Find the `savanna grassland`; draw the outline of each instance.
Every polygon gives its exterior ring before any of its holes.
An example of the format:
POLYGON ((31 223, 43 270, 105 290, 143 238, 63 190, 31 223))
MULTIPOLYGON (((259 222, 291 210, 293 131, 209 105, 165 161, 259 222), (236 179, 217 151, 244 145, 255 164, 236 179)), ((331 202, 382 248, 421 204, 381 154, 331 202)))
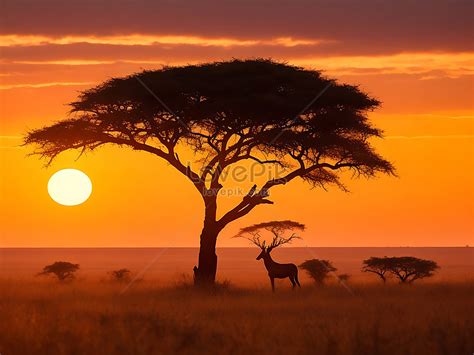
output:
POLYGON ((474 351, 474 282, 450 283, 422 283, 409 286, 394 284, 350 284, 350 290, 335 283, 322 288, 306 285, 300 290, 291 291, 287 285, 281 285, 274 295, 268 289, 235 288, 226 284, 213 291, 197 290, 183 283, 176 286, 161 287, 152 282, 143 281, 134 284, 124 292, 124 285, 107 282, 77 281, 65 284, 42 280, 6 280, 0 281, 0 351, 1 355, 18 354, 289 354, 470 354, 474 351))

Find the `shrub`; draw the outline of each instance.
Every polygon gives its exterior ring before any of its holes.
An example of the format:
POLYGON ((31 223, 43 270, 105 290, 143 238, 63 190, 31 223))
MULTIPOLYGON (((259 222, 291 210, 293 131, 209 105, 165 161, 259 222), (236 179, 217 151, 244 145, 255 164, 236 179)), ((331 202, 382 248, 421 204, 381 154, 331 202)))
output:
POLYGON ((131 279, 131 272, 129 269, 123 268, 122 269, 114 270, 109 272, 110 276, 111 276, 112 280, 119 282, 129 282, 131 279))
POLYGON ((312 260, 307 260, 299 266, 301 269, 305 270, 308 274, 317 284, 322 285, 325 283, 325 280, 330 272, 335 272, 337 269, 332 265, 330 261, 326 260, 314 259, 310 259, 312 260))

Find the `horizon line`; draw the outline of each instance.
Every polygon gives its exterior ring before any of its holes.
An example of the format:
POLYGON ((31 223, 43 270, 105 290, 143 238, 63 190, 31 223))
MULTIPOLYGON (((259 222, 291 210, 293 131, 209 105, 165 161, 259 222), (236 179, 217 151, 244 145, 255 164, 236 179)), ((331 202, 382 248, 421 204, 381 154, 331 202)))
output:
MULTIPOLYGON (((0 246, 0 249, 154 249, 158 248, 177 249, 199 249, 199 246, 0 246)), ((437 245, 431 246, 427 245, 419 246, 406 245, 394 246, 350 246, 352 245, 344 246, 288 246, 284 249, 311 248, 471 248, 472 246, 468 244, 463 245, 437 245)), ((257 247, 249 246, 224 246, 220 247, 216 247, 216 249, 252 249, 257 247)))

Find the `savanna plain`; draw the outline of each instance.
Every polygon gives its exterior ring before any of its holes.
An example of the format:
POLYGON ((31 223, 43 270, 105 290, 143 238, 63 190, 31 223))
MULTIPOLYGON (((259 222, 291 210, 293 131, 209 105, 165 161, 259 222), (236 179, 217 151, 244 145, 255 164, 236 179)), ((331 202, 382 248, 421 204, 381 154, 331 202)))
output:
MULTIPOLYGON (((301 273, 302 289, 291 290, 288 280, 278 282, 275 294, 271 292, 268 281, 264 277, 263 265, 246 257, 254 254, 256 250, 249 250, 244 253, 247 264, 260 271, 254 285, 233 282, 232 277, 239 270, 226 269, 223 261, 223 273, 231 281, 223 281, 213 290, 195 289, 189 276, 174 276, 165 283, 144 273, 131 285, 115 282, 99 277, 78 276, 74 281, 61 284, 53 279, 33 277, 14 277, 3 273, 0 282, 0 354, 277 354, 471 354, 474 349, 474 281, 468 277, 471 265, 466 266, 464 277, 450 280, 449 274, 456 272, 456 259, 451 258, 451 264, 444 262, 446 275, 410 285, 400 285, 394 279, 384 285, 376 279, 355 276, 344 285, 332 278, 324 287, 314 285, 301 273)), ((294 259, 297 251, 279 254, 280 259, 294 259)), ((157 261, 150 269, 159 268, 161 262, 157 261)), ((241 272, 251 274, 252 269, 248 267, 241 272)), ((5 257, 4 266, 13 265, 5 257)))

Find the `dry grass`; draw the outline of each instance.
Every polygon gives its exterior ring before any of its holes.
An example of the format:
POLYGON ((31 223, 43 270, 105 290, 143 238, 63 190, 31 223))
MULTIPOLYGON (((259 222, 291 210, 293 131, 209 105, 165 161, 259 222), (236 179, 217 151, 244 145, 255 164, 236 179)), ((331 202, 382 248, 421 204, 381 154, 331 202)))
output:
POLYGON ((266 289, 257 290, 224 288, 208 293, 187 287, 160 288, 150 282, 145 281, 133 286, 125 294, 120 294, 123 285, 82 281, 61 285, 53 282, 0 280, 0 353, 4 355, 15 354, 162 354, 180 353, 189 354, 430 354, 471 354, 474 349, 474 303, 472 299, 474 283, 444 284, 423 284, 407 287, 396 285, 354 285, 354 296, 338 285, 319 289, 306 287, 294 292, 281 288, 274 295, 266 289))

